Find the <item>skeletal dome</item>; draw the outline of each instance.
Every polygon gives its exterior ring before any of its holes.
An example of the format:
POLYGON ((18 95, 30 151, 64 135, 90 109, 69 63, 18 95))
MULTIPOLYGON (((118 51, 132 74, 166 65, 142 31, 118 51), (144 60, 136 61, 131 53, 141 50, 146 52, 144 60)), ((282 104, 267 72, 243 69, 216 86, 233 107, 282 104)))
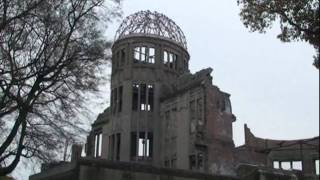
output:
POLYGON ((162 14, 157 12, 145 11, 140 11, 127 17, 121 24, 116 33, 115 40, 123 39, 124 38, 134 36, 149 36, 156 37, 173 41, 178 44, 182 46, 183 48, 187 49, 187 44, 186 39, 184 34, 178 25, 172 20, 166 16, 162 14))

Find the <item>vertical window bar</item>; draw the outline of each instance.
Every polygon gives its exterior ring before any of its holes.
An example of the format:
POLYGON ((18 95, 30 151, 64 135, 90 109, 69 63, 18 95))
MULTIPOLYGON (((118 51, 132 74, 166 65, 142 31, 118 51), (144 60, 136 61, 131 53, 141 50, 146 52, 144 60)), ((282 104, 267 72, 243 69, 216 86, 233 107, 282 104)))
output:
POLYGON ((140 87, 140 109, 141 111, 145 111, 146 109, 146 84, 141 84, 140 87))
POLYGON ((122 134, 118 133, 116 135, 117 143, 116 147, 117 145, 116 150, 116 160, 120 160, 120 154, 121 140, 121 135, 122 134))
POLYGON ((119 89, 119 103, 118 112, 121 112, 122 110, 122 102, 123 90, 123 86, 121 86, 117 89, 119 89))
POLYGON ((139 102, 138 101, 139 97, 138 99, 139 95, 139 85, 137 84, 133 84, 133 85, 132 89, 133 88, 132 103, 132 110, 136 110, 134 111, 138 110, 139 104, 138 104, 139 102))

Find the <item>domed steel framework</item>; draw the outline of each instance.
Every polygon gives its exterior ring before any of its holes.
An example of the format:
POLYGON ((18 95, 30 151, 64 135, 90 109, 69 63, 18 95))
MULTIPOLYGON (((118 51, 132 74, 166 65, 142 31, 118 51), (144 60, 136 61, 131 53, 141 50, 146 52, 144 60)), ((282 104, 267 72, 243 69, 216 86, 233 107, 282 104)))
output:
POLYGON ((172 40, 180 45, 186 49, 187 49, 187 44, 186 39, 184 34, 180 28, 176 23, 166 16, 162 14, 157 12, 145 11, 140 11, 127 17, 121 24, 116 33, 115 40, 121 39, 129 36, 136 35, 149 35, 158 37, 172 40))

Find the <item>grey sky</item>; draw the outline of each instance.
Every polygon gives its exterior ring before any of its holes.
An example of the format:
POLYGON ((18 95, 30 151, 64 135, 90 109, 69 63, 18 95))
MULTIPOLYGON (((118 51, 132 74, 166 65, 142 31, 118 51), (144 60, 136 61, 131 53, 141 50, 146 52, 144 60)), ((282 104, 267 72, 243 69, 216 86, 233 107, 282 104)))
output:
MULTIPOLYGON (((203 0, 199 1, 189 0, 125 0, 122 4, 124 14, 122 18, 141 10, 155 10, 166 15, 177 23, 186 35, 188 46, 188 50, 191 56, 190 67, 192 73, 207 67, 213 67, 213 83, 222 90, 231 94, 232 108, 238 120, 234 124, 234 139, 237 146, 243 144, 244 140, 243 124, 246 122, 256 136, 274 139, 297 139, 319 136, 319 71, 312 66, 312 57, 315 52, 311 46, 304 42, 294 43, 282 43, 275 37, 279 31, 279 25, 275 24, 273 29, 269 30, 266 34, 251 33, 243 26, 239 16, 239 8, 235 0, 203 0)), ((120 22, 114 22, 108 30, 108 37, 112 39, 120 22)), ((16 173, 20 178, 27 179, 24 172, 16 173)), ((109 94, 105 92, 105 100, 109 99, 109 94)), ((98 110, 102 111, 105 107, 105 103, 98 110)))

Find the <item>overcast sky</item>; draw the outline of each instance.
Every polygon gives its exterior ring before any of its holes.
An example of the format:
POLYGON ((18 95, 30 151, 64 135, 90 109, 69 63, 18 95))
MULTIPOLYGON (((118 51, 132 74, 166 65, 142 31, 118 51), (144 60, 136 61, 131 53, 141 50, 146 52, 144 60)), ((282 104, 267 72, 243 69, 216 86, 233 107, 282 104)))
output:
MULTIPOLYGON (((178 24, 183 31, 187 39, 190 56, 190 68, 193 73, 207 67, 213 67, 213 84, 218 86, 221 90, 231 94, 231 100, 234 114, 238 118, 233 127, 235 144, 240 145, 244 143, 243 126, 246 122, 255 135, 263 138, 276 139, 297 139, 314 137, 319 135, 319 71, 312 66, 312 57, 315 53, 314 49, 309 45, 303 42, 293 43, 282 43, 275 37, 279 32, 279 25, 274 23, 274 27, 265 34, 251 33, 241 23, 239 15, 239 8, 235 0, 203 0, 199 1, 189 0, 125 0, 122 4, 124 17, 141 10, 157 11, 166 15, 178 24)), ((107 35, 112 39, 120 22, 116 22, 110 25, 107 35)), ((105 92, 105 99, 109 98, 109 94, 105 92)), ((101 106, 101 111, 106 107, 101 106)))

